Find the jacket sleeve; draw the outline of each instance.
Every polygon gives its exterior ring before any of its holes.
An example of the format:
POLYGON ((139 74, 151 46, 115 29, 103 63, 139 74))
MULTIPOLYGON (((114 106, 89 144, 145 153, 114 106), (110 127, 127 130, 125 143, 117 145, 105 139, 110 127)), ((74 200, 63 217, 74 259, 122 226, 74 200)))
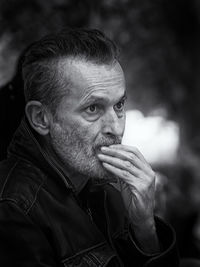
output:
POLYGON ((25 213, 18 207, 14 201, 10 200, 2 200, 0 203, 0 266, 8 267, 10 266, 31 267, 36 266, 40 267, 41 266, 50 267, 57 266, 55 261, 54 254, 45 236, 39 228, 35 225, 33 223, 25 213))
POLYGON ((146 267, 179 267, 179 258, 176 245, 176 236, 174 231, 172 227, 164 222, 164 221, 157 217, 155 218, 156 224, 156 229, 160 244, 162 248, 161 252, 156 254, 148 254, 142 251, 139 246, 134 236, 134 231, 128 225, 123 234, 119 235, 115 240, 115 244, 117 248, 117 251, 122 260, 125 264, 125 266, 131 266, 130 263, 135 264, 135 266, 146 267))

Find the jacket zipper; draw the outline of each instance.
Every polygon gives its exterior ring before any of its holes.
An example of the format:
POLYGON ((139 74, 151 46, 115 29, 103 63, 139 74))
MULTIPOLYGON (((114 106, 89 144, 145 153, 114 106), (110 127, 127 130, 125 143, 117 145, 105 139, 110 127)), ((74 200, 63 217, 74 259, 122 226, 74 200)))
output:
POLYGON ((87 201, 87 205, 86 209, 87 213, 89 216, 92 223, 94 223, 91 210, 89 207, 88 203, 87 201))
POLYGON ((113 250, 116 254, 118 260, 120 264, 120 266, 122 266, 123 267, 124 265, 121 260, 119 256, 113 243, 113 242, 110 232, 110 221, 108 212, 106 203, 107 197, 107 193, 108 192, 104 191, 104 206, 106 218, 107 230, 108 238, 111 246, 113 250))

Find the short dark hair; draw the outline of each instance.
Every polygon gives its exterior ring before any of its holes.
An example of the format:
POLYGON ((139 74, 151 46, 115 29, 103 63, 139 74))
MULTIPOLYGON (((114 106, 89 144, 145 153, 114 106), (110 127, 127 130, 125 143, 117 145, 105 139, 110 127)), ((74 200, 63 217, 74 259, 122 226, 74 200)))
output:
POLYGON ((31 100, 38 100, 49 108, 54 115, 56 112, 56 107, 64 95, 60 92, 63 90, 56 91, 57 87, 65 89, 65 95, 66 93, 66 84, 63 85, 56 67, 55 67, 59 60, 63 58, 70 57, 78 58, 98 64, 114 64, 118 59, 119 51, 115 44, 99 30, 93 29, 86 29, 78 28, 74 29, 70 28, 55 34, 48 35, 30 45, 26 50, 22 58, 22 74, 24 82, 24 89, 25 101, 27 102, 31 100))

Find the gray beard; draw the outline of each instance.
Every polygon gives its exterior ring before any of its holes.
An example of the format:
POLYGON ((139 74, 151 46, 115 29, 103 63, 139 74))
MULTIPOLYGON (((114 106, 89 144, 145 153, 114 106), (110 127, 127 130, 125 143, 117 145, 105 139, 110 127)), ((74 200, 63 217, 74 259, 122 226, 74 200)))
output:
POLYGON ((50 142, 53 149, 57 157, 64 167, 71 173, 89 177, 90 178, 104 179, 108 179, 112 176, 102 165, 102 164, 97 157, 98 152, 99 154, 101 146, 108 146, 113 144, 117 144, 121 143, 121 139, 115 136, 107 138, 103 137, 91 145, 90 141, 86 139, 83 139, 84 133, 79 133, 76 129, 69 133, 65 131, 61 128, 60 129, 54 128, 50 134, 50 142))

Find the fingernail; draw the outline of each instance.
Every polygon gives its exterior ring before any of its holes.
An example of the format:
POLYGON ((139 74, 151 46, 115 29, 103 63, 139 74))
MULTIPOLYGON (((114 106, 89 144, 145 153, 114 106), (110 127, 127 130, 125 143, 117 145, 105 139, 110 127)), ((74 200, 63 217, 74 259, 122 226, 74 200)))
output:
POLYGON ((100 148, 102 149, 100 150, 104 151, 108 149, 109 148, 104 146, 100 148))
POLYGON ((113 144, 109 146, 111 147, 115 147, 121 144, 113 144))

